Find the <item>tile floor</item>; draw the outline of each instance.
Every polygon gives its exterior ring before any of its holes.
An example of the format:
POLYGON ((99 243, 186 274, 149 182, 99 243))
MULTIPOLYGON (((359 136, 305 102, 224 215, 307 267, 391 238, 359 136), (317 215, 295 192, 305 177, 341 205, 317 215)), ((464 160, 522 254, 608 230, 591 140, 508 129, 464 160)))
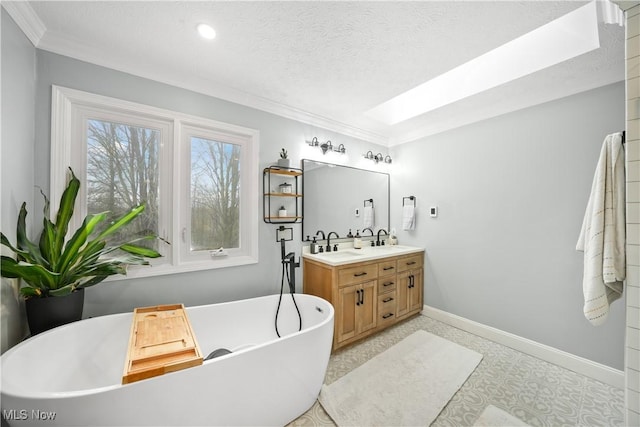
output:
MULTIPOLYGON (((624 426, 624 391, 528 355, 461 330, 425 316, 420 315, 373 336, 358 344, 340 350, 331 356, 325 380, 329 384, 417 330, 422 329, 452 341, 483 354, 483 360, 431 425, 435 427, 448 426, 471 426, 487 405, 491 404, 504 410, 532 426, 624 426)), ((332 426, 336 425, 317 402, 310 410, 292 422, 289 426, 332 426)))

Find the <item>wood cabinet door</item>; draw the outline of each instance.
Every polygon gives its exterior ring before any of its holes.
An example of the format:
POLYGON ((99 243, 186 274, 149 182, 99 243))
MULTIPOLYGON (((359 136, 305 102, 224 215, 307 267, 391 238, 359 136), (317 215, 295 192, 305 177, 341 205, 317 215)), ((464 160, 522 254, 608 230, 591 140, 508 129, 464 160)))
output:
POLYGON ((398 274, 397 279, 397 285, 396 292, 397 298, 396 313, 397 319, 409 312, 409 295, 412 288, 408 287, 411 285, 411 271, 405 271, 398 274))
POLYGON ((377 282, 376 280, 364 283, 360 286, 361 292, 361 302, 359 306, 357 306, 358 330, 357 332, 360 333, 367 331, 376 327, 377 323, 377 282))
POLYGON ((399 318, 409 313, 422 310, 423 302, 423 269, 417 269, 402 272, 398 274, 397 297, 397 317, 399 318))
POLYGON ((336 340, 338 343, 355 337, 360 334, 376 327, 377 323, 377 280, 364 283, 341 288, 340 287, 338 295, 339 299, 338 303, 339 311, 337 309, 338 317, 336 324, 336 332, 337 336, 336 340))
POLYGON ((338 294, 338 304, 336 308, 337 320, 335 325, 336 331, 336 340, 338 343, 354 337, 357 333, 357 322, 356 318, 359 306, 356 304, 360 297, 360 284, 351 286, 340 288, 338 294))
POLYGON ((423 307, 423 269, 410 271, 413 276, 413 286, 409 288, 408 309, 409 312, 416 311, 421 311, 423 307))

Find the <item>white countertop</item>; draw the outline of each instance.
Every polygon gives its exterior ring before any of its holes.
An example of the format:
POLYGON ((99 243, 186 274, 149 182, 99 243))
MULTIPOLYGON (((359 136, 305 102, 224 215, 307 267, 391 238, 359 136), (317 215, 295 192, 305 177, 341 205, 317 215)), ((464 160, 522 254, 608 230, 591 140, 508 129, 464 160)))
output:
POLYGON ((393 256, 397 256, 422 252, 424 248, 402 245, 364 246, 360 249, 354 249, 352 244, 348 243, 341 243, 338 251, 326 252, 315 254, 311 254, 308 246, 303 247, 302 256, 305 258, 324 263, 333 266, 338 266, 352 263, 370 261, 393 256))

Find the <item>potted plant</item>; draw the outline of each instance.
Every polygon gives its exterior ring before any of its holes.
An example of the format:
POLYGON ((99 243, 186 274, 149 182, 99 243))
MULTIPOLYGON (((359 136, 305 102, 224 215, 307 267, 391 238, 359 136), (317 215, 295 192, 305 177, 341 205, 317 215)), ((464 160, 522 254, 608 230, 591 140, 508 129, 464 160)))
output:
POLYGON ((283 167, 288 168, 290 164, 290 159, 288 158, 288 154, 284 147, 283 149, 282 147, 280 154, 279 152, 280 157, 278 161, 277 165, 283 167))
POLYGON ((1 277, 21 279, 20 293, 25 299, 28 322, 32 335, 81 318, 84 298, 84 288, 96 285, 112 275, 126 273, 127 265, 149 265, 147 258, 156 258, 161 256, 160 252, 135 244, 141 241, 159 238, 153 235, 136 238, 124 243, 111 243, 107 240, 112 234, 126 226, 145 210, 145 204, 138 205, 106 226, 101 232, 96 227, 106 219, 108 212, 87 215, 80 227, 67 238, 69 223, 72 216, 80 182, 70 168, 70 179, 61 197, 55 223, 51 221, 49 213, 49 199, 43 194, 45 201, 42 231, 37 242, 30 241, 26 234, 26 202, 22 204, 18 217, 15 244, 10 243, 5 234, 1 233, 1 243, 15 254, 15 258, 1 255, 1 277))

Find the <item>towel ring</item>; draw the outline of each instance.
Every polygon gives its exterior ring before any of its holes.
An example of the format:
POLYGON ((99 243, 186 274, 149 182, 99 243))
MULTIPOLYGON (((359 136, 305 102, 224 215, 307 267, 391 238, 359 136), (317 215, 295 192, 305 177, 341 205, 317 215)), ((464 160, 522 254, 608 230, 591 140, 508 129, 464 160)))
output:
POLYGON ((405 196, 407 197, 403 197, 403 201, 402 205, 405 206, 405 200, 408 199, 411 201, 413 201, 413 206, 417 205, 416 204, 416 197, 414 196, 405 196))
POLYGON ((374 205, 373 199, 366 199, 365 201, 364 199, 364 204, 365 208, 367 206, 367 202, 369 202, 372 208, 374 205))

